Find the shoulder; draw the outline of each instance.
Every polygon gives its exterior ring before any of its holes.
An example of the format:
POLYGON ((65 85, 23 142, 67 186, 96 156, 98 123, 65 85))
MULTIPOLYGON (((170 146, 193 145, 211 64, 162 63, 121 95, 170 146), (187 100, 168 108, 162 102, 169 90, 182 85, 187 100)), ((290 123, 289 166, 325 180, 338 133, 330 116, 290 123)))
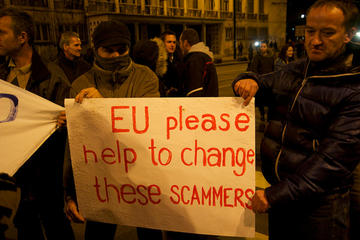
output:
POLYGON ((81 75, 77 78, 76 78, 72 84, 72 89, 77 93, 83 89, 86 88, 95 86, 95 71, 97 71, 93 68, 90 69, 90 70, 81 75))

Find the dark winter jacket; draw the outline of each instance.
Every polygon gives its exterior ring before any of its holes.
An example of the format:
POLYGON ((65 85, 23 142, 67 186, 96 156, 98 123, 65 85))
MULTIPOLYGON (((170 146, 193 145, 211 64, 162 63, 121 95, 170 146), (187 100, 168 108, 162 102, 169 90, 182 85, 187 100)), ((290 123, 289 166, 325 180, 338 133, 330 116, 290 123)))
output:
POLYGON ((56 63, 62 70, 66 76, 70 83, 71 84, 78 77, 89 70, 90 70, 91 66, 90 64, 89 64, 81 58, 77 58, 73 60, 69 60, 69 59, 65 57, 64 53, 61 50, 58 57, 55 61, 55 65, 56 63))
POLYGON ((178 46, 172 56, 169 55, 167 61, 167 70, 164 76, 160 77, 159 80, 159 88, 161 97, 179 97, 183 96, 183 80, 182 76, 184 69, 183 61, 181 52, 178 46))
POLYGON ((255 74, 246 73, 237 77, 234 84, 240 79, 252 78, 257 81, 261 90, 269 90, 274 97, 276 109, 278 117, 270 122, 265 132, 261 147, 261 157, 263 174, 272 185, 264 191, 271 206, 275 206, 281 204, 294 203, 298 200, 313 200, 319 197, 338 191, 347 190, 351 184, 351 175, 360 158, 360 70, 358 63, 354 63, 353 53, 348 50, 334 61, 316 65, 305 59, 287 65, 279 71, 259 76, 255 74))
POLYGON ((184 58, 184 90, 185 96, 194 97, 218 97, 218 79, 216 69, 213 63, 213 54, 209 51, 208 47, 205 46, 203 42, 199 42, 191 47, 191 48, 184 58))
POLYGON ((274 71, 274 57, 270 51, 269 49, 267 56, 266 54, 266 56, 258 54, 256 55, 251 63, 250 68, 249 66, 249 71, 251 71, 255 73, 262 74, 268 73, 274 71))

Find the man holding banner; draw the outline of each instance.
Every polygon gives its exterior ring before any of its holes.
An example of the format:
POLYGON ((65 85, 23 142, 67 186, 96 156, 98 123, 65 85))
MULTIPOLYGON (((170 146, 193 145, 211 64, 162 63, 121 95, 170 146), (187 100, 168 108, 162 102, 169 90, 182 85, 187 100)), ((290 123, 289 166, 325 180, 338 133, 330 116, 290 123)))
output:
MULTIPOLYGON (((95 29, 92 37, 95 50, 95 59, 93 67, 87 72, 75 80, 72 85, 71 97, 75 97, 76 102, 81 103, 86 98, 123 98, 146 97, 160 97, 157 75, 147 67, 134 63, 129 55, 130 42, 131 38, 130 33, 126 25, 119 22, 110 21, 108 22, 101 22, 95 29)), ((64 180, 66 195, 66 214, 71 221, 81 222, 85 220, 79 213, 77 209, 74 181, 69 158, 65 159, 64 170, 64 180)), ((113 239, 115 234, 116 225, 91 221, 87 221, 85 233, 85 239, 113 239)), ((162 237, 160 231, 150 232, 156 240, 162 237)), ((138 228, 138 235, 143 233, 138 228)), ((150 237, 148 232, 147 237, 150 237)))
MULTIPOLYGON (((65 143, 65 131, 56 131, 14 175, 17 184, 21 189, 21 199, 18 211, 15 220, 15 224, 18 230, 18 239, 73 239, 73 234, 69 222, 66 218, 63 209, 62 171, 63 159, 65 143)), ((55 103, 63 105, 63 102, 67 88, 63 79, 56 75, 57 66, 53 65, 46 65, 32 46, 34 38, 34 25, 31 16, 26 13, 13 8, 9 8, 0 10, 0 56, 6 57, 6 61, 0 65, 0 78, 14 85, 18 86, 55 103)), ((58 118, 59 125, 64 124, 65 114, 63 113, 58 118)), ((5 151, 12 151, 9 149, 2 149, 5 151)), ((9 161, 7 158, 1 161, 9 161)))
POLYGON ((258 90, 270 92, 274 98, 276 111, 287 109, 287 113, 279 112, 283 118, 270 121, 261 146, 262 172, 271 185, 264 190, 257 190, 253 199, 253 211, 261 213, 269 211, 269 239, 349 239, 349 224, 350 190, 352 182, 352 174, 360 159, 360 76, 358 54, 350 42, 354 32, 358 11, 355 5, 344 1, 326 0, 319 0, 310 7, 307 16, 305 35, 305 44, 308 58, 290 64, 279 71, 259 76, 251 73, 240 74, 233 83, 234 92, 248 103, 258 90))

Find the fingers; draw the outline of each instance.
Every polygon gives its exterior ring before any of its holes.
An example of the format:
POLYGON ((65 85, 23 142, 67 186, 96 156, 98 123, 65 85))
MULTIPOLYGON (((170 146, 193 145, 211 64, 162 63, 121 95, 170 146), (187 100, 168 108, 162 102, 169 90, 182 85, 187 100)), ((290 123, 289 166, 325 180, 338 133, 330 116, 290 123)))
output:
POLYGON ((93 87, 89 88, 86 88, 81 90, 77 96, 75 98, 75 102, 80 103, 82 103, 84 98, 101 98, 103 97, 97 89, 93 87))
POLYGON ((77 206, 76 204, 73 200, 69 200, 66 205, 66 209, 65 211, 67 218, 71 221, 78 222, 76 223, 81 223, 85 221, 84 217, 78 212, 77 206))
POLYGON ((249 104, 251 100, 255 95, 258 89, 258 86, 256 82, 252 79, 244 79, 237 82, 234 87, 236 93, 245 100, 243 105, 246 106, 249 104))
POLYGON ((257 190, 254 195, 252 201, 252 209, 254 213, 266 213, 268 210, 270 206, 266 198, 265 194, 263 190, 257 190))
POLYGON ((60 127, 64 127, 66 124, 66 116, 65 111, 61 111, 57 119, 57 126, 60 127))

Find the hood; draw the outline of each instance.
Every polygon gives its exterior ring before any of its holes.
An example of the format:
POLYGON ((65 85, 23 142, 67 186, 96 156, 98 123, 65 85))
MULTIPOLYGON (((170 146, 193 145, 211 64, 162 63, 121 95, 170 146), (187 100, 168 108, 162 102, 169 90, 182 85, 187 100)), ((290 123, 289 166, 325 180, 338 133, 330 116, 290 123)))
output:
POLYGON ((204 43, 205 42, 200 42, 196 44, 192 45, 188 53, 187 54, 194 52, 201 52, 209 56, 212 60, 213 62, 214 58, 213 53, 209 50, 209 46, 208 48, 204 43))
POLYGON ((156 68, 155 71, 156 75, 162 77, 167 71, 167 60, 168 56, 164 42, 159 38, 156 37, 150 40, 153 41, 157 44, 159 49, 158 56, 156 64, 156 68))

